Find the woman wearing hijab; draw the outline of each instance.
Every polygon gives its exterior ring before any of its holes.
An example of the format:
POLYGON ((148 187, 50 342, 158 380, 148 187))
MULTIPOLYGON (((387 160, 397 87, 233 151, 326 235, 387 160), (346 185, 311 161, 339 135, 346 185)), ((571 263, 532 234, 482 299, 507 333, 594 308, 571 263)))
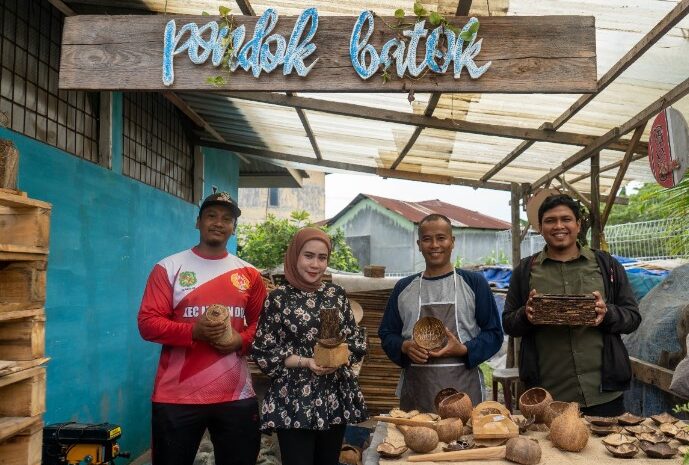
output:
POLYGON ((331 249, 330 237, 318 228, 304 228, 296 233, 285 254, 285 276, 288 283, 273 290, 266 300, 253 343, 253 358, 264 373, 272 379, 263 401, 261 429, 265 432, 277 431, 283 465, 337 465, 346 425, 359 423, 367 419, 364 400, 356 378, 349 364, 334 369, 316 365, 313 355, 320 328, 320 309, 337 307, 340 331, 351 353, 350 364, 360 361, 366 353, 366 344, 363 331, 358 328, 344 290, 335 284, 322 282, 322 277, 327 267, 331 249))

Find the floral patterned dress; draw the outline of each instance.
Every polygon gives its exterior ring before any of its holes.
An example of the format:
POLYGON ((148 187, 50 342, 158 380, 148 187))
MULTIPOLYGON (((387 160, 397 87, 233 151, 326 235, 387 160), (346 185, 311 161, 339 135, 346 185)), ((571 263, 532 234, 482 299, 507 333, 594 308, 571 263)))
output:
POLYGON ((318 376, 308 368, 286 368, 283 361, 291 355, 299 355, 305 358, 312 358, 320 326, 320 308, 339 308, 340 328, 350 351, 350 364, 360 361, 367 352, 364 332, 356 325, 350 305, 344 290, 335 284, 323 283, 319 289, 311 293, 300 290, 288 284, 277 288, 269 294, 257 328, 253 345, 252 356, 262 371, 271 378, 271 383, 263 402, 261 410, 262 422, 261 429, 267 433, 275 429, 296 429, 327 430, 332 425, 359 423, 367 419, 366 407, 357 379, 350 366, 339 367, 333 374, 318 376))

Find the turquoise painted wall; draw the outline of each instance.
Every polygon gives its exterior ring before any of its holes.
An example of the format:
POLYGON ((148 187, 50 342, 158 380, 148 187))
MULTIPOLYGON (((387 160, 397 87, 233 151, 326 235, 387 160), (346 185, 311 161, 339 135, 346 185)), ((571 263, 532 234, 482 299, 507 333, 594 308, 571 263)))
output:
MULTIPOLYGON (((239 172, 239 160, 233 152, 207 147, 200 147, 204 158, 204 189, 203 196, 204 198, 212 193, 212 186, 216 186, 219 192, 223 191, 229 193, 236 202, 238 198, 239 172)), ((235 235, 228 241, 228 248, 231 252, 236 253, 237 244, 235 235)))
MULTIPOLYGON (((160 347, 140 339, 136 323, 136 315, 147 276, 153 265, 161 258, 198 243, 198 234, 194 227, 198 210, 196 206, 144 184, 0 127, 0 137, 13 140, 20 151, 18 187, 30 196, 53 204, 47 281, 46 324, 46 352, 49 357, 48 371, 46 423, 66 421, 97 422, 110 421, 123 427, 122 447, 136 456, 148 449, 150 436, 150 395, 160 347)), ((237 195, 238 163, 231 154, 206 151, 209 164, 206 171, 208 181, 237 195)))

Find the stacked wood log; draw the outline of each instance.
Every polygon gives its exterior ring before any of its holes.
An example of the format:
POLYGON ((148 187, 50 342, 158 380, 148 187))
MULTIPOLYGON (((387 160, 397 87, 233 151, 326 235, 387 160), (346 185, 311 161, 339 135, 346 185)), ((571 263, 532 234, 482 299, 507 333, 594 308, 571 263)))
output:
POLYGON ((43 424, 42 415, 45 411, 46 373, 44 365, 48 360, 45 356, 45 315, 44 308, 50 213, 50 204, 27 198, 23 193, 5 188, 0 189, 0 463, 35 465, 41 464, 42 430, 43 424))
POLYGON ((359 381, 370 414, 375 415, 388 412, 393 408, 399 406, 399 401, 395 393, 401 370, 397 365, 391 362, 383 350, 378 335, 378 330, 391 289, 383 290, 356 292, 347 292, 348 297, 360 303, 364 311, 360 325, 364 327, 368 336, 369 353, 362 366, 359 376, 359 381))

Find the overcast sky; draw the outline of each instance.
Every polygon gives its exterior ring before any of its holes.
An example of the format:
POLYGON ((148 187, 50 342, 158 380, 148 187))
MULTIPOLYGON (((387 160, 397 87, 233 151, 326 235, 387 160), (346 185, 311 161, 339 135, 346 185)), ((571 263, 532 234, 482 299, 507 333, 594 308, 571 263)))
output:
POLYGON ((509 202, 511 193, 504 191, 498 191, 458 186, 451 186, 394 179, 385 179, 371 175, 360 175, 335 173, 326 175, 325 180, 326 204, 326 218, 332 217, 343 208, 360 193, 369 194, 406 201, 419 201, 436 199, 507 221, 511 221, 511 216, 509 202))

